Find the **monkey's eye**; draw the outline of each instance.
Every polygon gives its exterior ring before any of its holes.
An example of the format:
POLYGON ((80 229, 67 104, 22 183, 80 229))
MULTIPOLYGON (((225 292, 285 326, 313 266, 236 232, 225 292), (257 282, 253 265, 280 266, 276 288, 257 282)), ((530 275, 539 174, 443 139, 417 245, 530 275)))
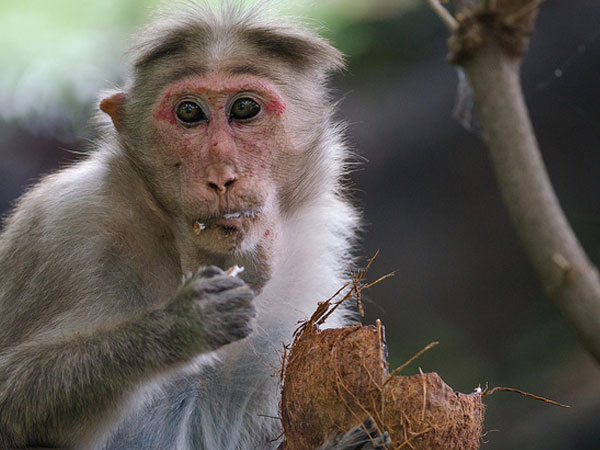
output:
POLYGON ((192 101, 187 100, 180 103, 177 108, 176 113, 177 116, 180 121, 186 124, 195 124, 207 120, 206 116, 198 104, 192 101))
POLYGON ((259 104, 253 100, 249 98, 242 98, 237 100, 236 100, 231 109, 230 114, 230 120, 234 119, 237 120, 244 120, 252 118, 256 116, 260 112, 261 108, 259 104))

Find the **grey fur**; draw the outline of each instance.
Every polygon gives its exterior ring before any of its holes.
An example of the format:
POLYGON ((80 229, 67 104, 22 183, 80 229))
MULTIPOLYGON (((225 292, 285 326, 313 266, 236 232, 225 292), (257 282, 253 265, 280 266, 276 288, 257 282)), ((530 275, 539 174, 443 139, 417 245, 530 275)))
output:
MULTIPOLYGON (((279 363, 281 343, 290 340, 298 320, 309 316, 318 301, 327 298, 344 283, 359 218, 344 198, 342 184, 348 152, 331 113, 335 110, 325 83, 330 73, 342 66, 341 54, 305 26, 278 19, 265 19, 261 7, 245 10, 231 1, 214 10, 191 3, 147 28, 132 51, 133 77, 123 90, 127 95, 123 129, 117 132, 102 119, 105 132, 89 158, 45 178, 19 199, 0 236, 0 448, 39 446, 84 449, 276 449, 281 423, 276 419, 279 387, 273 375, 279 363), (200 249, 186 228, 186 210, 178 197, 180 181, 171 161, 162 160, 156 139, 150 132, 152 120, 151 108, 163 86, 179 75, 193 71, 203 73, 216 69, 228 72, 258 74, 271 80, 285 99, 290 151, 276 161, 280 169, 269 182, 275 192, 273 225, 278 234, 275 246, 219 254, 200 249), (243 280, 226 276, 214 267, 190 275, 200 266, 225 266, 244 265, 243 280)), ((349 315, 332 316, 330 325, 347 324, 349 315)))

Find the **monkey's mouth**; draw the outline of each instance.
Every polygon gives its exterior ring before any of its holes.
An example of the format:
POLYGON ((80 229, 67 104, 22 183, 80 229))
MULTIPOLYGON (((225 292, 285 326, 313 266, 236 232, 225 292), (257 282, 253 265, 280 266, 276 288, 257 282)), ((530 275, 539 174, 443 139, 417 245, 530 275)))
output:
POLYGON ((225 213, 207 218, 199 218, 194 221, 193 226, 194 232, 198 235, 210 228, 218 228, 228 234, 236 232, 243 228, 244 224, 254 220, 260 215, 262 209, 258 208, 259 209, 252 209, 225 213))

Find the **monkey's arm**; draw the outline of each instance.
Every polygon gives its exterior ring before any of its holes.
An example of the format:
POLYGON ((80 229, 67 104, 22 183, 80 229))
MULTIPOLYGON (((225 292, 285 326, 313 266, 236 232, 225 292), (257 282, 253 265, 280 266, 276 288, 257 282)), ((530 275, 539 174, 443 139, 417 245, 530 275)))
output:
POLYGON ((80 439, 79 430, 97 427, 103 421, 116 418, 106 416, 106 411, 119 411, 118 406, 135 387, 157 375, 190 362, 194 357, 246 336, 251 332, 249 321, 254 315, 253 292, 237 277, 227 277, 219 269, 209 268, 196 274, 181 287, 174 298, 165 308, 148 311, 112 327, 51 342, 30 341, 5 350, 0 357, 0 439, 20 445, 31 444, 68 445, 80 439))

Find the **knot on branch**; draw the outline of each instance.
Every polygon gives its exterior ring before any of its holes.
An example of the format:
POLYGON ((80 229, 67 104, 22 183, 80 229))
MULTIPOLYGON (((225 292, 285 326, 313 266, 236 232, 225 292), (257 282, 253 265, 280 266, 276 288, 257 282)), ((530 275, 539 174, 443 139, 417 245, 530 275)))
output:
POLYGON ((490 6, 483 5, 478 7, 464 9, 456 15, 458 27, 448 41, 450 52, 448 59, 452 64, 462 65, 476 54, 481 48, 490 43, 497 45, 508 55, 517 58, 521 57, 525 53, 533 28, 533 23, 537 10, 537 6, 539 2, 535 1, 515 11, 507 11, 507 4, 499 1, 493 10, 490 6))

